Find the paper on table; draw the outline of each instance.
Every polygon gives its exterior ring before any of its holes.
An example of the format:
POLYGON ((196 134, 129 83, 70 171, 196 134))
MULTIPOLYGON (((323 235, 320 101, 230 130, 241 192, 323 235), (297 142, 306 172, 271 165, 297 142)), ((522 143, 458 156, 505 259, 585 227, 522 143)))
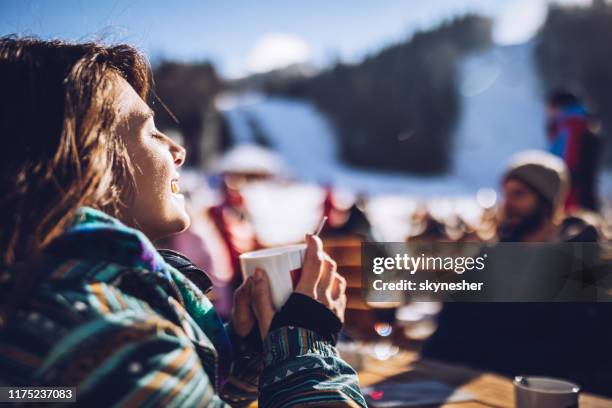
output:
POLYGON ((416 407, 426 405, 432 405, 445 403, 470 401, 475 399, 474 395, 465 391, 458 390, 446 384, 436 381, 429 380, 425 381, 405 382, 387 381, 367 387, 363 389, 369 407, 380 408, 416 407))

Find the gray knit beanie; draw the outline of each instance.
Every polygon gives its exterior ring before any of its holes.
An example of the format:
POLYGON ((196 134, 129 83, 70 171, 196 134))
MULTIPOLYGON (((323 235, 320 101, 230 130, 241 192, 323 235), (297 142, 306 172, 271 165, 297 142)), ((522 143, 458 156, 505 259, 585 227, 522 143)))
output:
POLYGON ((569 188, 569 178, 567 168, 563 160, 556 156, 544 151, 534 150, 529 150, 517 154, 511 160, 508 168, 503 178, 503 182, 511 178, 515 178, 520 180, 529 186, 550 203, 554 208, 558 204, 569 188))

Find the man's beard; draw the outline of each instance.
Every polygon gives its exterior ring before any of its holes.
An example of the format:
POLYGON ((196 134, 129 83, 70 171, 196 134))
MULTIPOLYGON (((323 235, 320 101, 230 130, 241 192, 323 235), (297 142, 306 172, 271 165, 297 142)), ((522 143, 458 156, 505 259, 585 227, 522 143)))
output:
POLYGON ((519 223, 513 224, 502 221, 498 227, 498 234, 500 242, 522 242, 526 235, 535 231, 540 228, 544 221, 548 216, 548 212, 544 204, 540 202, 532 212, 524 216, 519 223))

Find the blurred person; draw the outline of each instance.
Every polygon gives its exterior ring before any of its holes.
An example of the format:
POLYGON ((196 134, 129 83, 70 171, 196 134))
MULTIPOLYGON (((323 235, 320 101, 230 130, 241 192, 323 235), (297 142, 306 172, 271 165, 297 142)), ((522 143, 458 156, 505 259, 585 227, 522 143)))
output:
MULTIPOLYGON (((486 303, 445 303, 438 319, 438 330, 425 342, 423 356, 499 372, 506 375, 540 375, 567 378, 577 382, 585 390, 610 396, 609 380, 612 369, 612 352, 609 347, 612 341, 612 327, 608 323, 612 317, 612 304, 605 302, 499 302, 493 297, 486 303)), ((562 160, 546 152, 528 151, 514 156, 502 179, 502 212, 499 230, 499 242, 556 243, 562 247, 567 242, 597 242, 597 231, 591 224, 575 217, 563 218, 562 213, 567 185, 567 171, 562 160)), ((531 283, 542 282, 529 274, 546 271, 533 270, 535 265, 541 265, 552 272, 564 270, 571 265, 552 266, 540 262, 559 262, 558 259, 546 257, 552 253, 541 253, 539 258, 526 253, 528 247, 504 246, 498 253, 489 251, 487 265, 495 264, 502 268, 494 270, 504 275, 495 279, 506 279, 505 287, 511 288, 524 278, 528 284, 520 289, 526 292, 535 289, 531 283), (516 265, 521 257, 530 260, 528 271, 519 270, 516 265)), ((583 255, 594 246, 582 246, 583 255)), ((548 288, 539 288, 539 294, 548 288)))
POLYGON ((222 177, 222 183, 220 189, 221 199, 219 203, 206 209, 206 216, 214 226, 228 254, 230 264, 223 267, 224 271, 219 273, 232 279, 240 275, 239 254, 261 248, 261 244, 258 241, 240 190, 248 183, 254 180, 260 180, 264 177, 259 175, 224 173, 222 177))
POLYGON ((498 232, 500 242, 541 242, 598 240, 594 225, 574 215, 572 226, 572 232, 568 230, 568 224, 563 207, 570 185, 568 171, 563 161, 551 154, 539 151, 527 151, 516 155, 502 178, 502 195, 501 218, 499 223, 498 232))
POLYGON ((445 224, 433 217, 429 211, 425 211, 414 215, 413 224, 416 225, 414 234, 406 239, 407 242, 422 242, 426 243, 445 242, 451 241, 450 237, 447 233, 447 228, 445 224))
POLYGON ((338 189, 334 189, 330 184, 324 184, 325 192, 325 196, 323 204, 323 217, 327 217, 327 221, 320 235, 326 238, 340 238, 353 237, 362 240, 372 238, 371 233, 371 227, 364 210, 366 198, 363 193, 354 194, 350 192, 338 189))
POLYGON ((268 149, 253 145, 238 145, 226 153, 219 164, 219 169, 221 180, 220 191, 221 199, 219 203, 206 209, 204 214, 205 218, 212 226, 209 236, 210 245, 216 246, 218 257, 213 263, 215 282, 215 291, 218 295, 217 305, 218 311, 224 318, 229 317, 232 305, 230 301, 234 291, 242 282, 242 278, 239 257, 243 253, 262 248, 256 236, 256 232, 245 204, 241 190, 251 183, 271 179, 278 176, 282 171, 283 166, 277 155, 268 149))
POLYGON ((563 203, 568 187, 568 176, 566 167, 562 160, 548 153, 537 151, 530 151, 519 154, 515 157, 502 179, 502 194, 501 217, 499 225, 499 241, 520 242, 544 242, 553 240, 558 228, 556 223, 561 215, 563 203))
POLYGON ((296 406, 365 406, 354 370, 340 359, 333 344, 343 319, 345 304, 344 283, 318 237, 307 236, 308 247, 302 276, 288 302, 279 312, 272 307, 268 278, 260 269, 236 293, 231 323, 223 325, 207 297, 186 275, 196 267, 186 258, 174 255, 165 257, 153 247, 152 241, 185 230, 190 222, 179 187, 179 169, 184 162, 186 150, 156 129, 151 110, 146 103, 149 73, 145 58, 132 47, 6 37, 0 40, 0 133, 10 147, 1 151, 0 254, 0 384, 4 386, 53 386, 76 387, 77 402, 84 406, 245 406, 258 397, 260 407, 296 406))
POLYGON ((581 208, 598 211, 599 206, 596 194, 600 152, 601 142, 593 119, 584 104, 576 94, 564 89, 559 89, 550 93, 547 98, 546 112, 547 116, 547 133, 550 152, 564 160, 568 168, 571 182, 571 186, 565 201, 565 208, 569 210, 581 208))

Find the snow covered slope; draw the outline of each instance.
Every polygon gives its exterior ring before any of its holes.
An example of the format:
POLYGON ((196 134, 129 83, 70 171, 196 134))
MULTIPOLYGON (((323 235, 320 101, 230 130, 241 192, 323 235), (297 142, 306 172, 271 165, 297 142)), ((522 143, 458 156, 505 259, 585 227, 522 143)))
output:
MULTIPOLYGON (((427 178, 354 169, 340 162, 333 130, 326 118, 309 102, 247 95, 234 99, 226 98, 218 103, 228 119, 235 143, 252 143, 255 139, 249 122, 256 121, 268 138, 271 144, 284 158, 296 178, 306 181, 331 183, 336 186, 376 194, 406 193, 417 196, 460 195, 471 194, 484 187, 497 188, 499 179, 510 156, 523 149, 545 148, 544 114, 537 76, 533 62, 533 43, 494 48, 467 58, 460 67, 460 88, 462 96, 462 113, 454 137, 454 158, 451 172, 445 176, 427 178)), ((603 179, 609 187, 612 177, 607 174, 603 179)))

